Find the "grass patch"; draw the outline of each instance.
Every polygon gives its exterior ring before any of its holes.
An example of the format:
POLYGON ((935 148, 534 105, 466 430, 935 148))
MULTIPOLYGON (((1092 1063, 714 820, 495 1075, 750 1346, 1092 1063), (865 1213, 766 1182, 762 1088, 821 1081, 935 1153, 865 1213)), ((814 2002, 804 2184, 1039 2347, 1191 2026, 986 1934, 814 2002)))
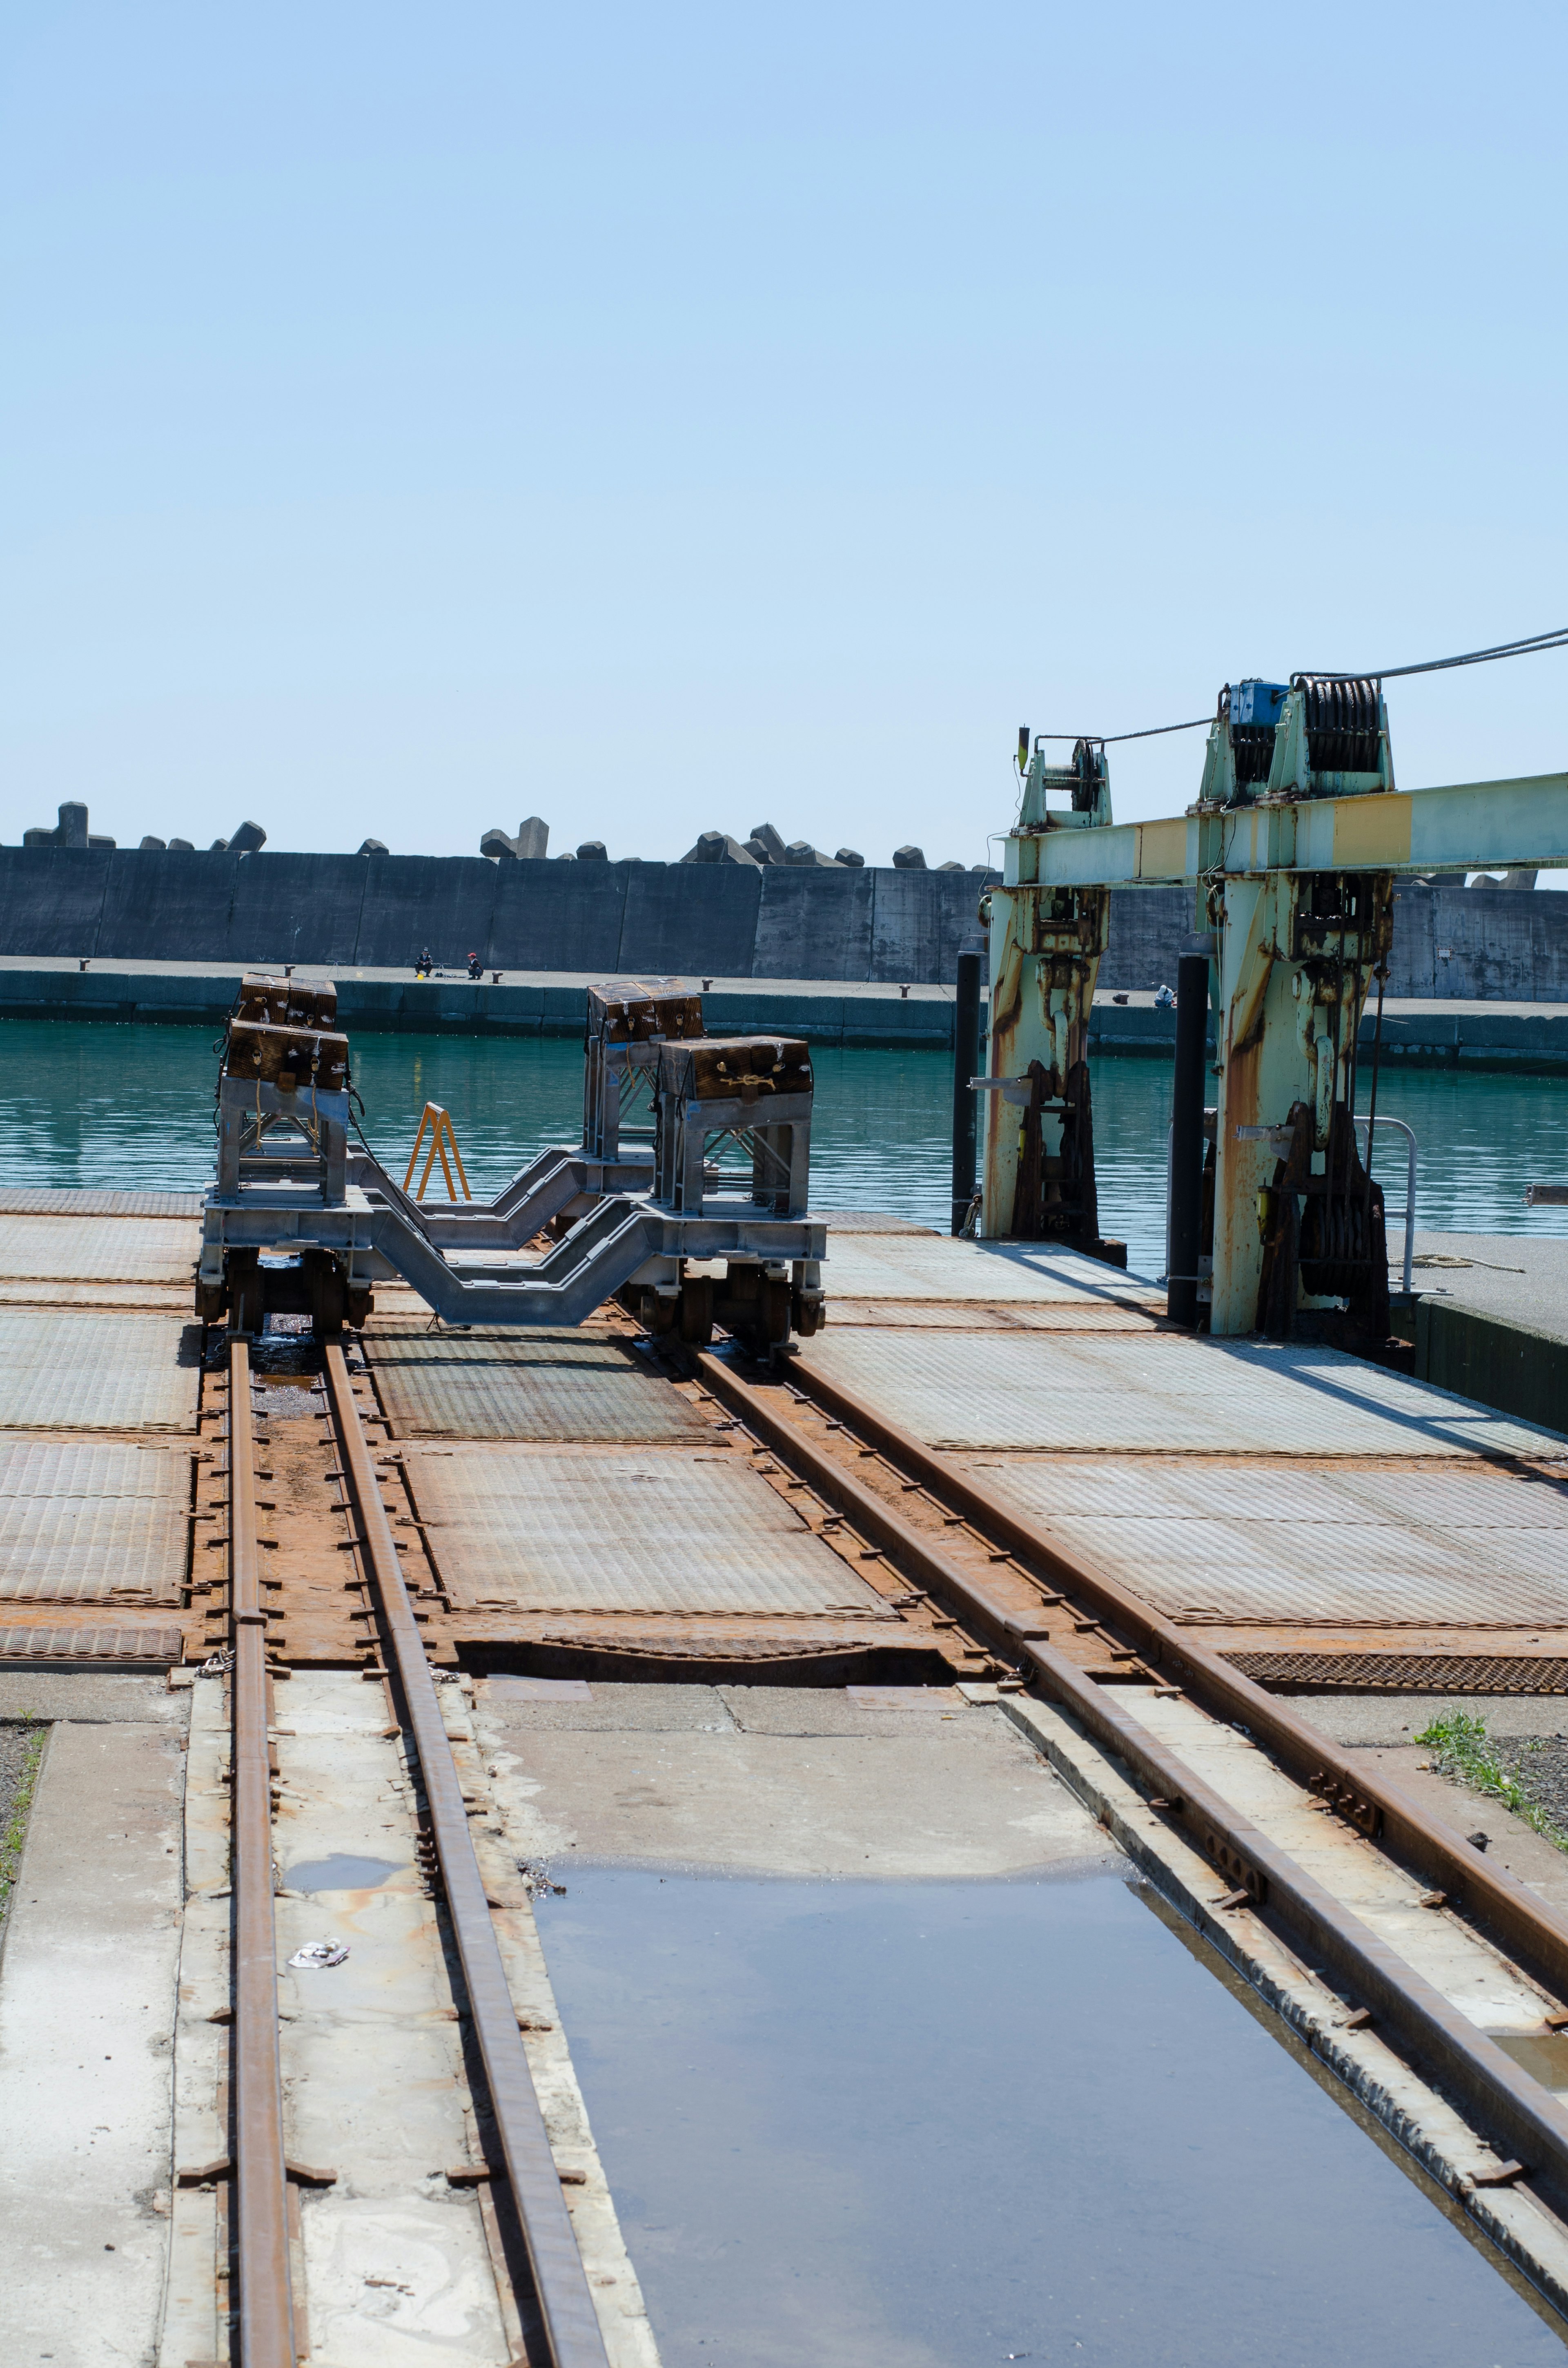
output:
MULTIPOLYGON (((1506 1772, 1488 1743, 1484 1721, 1481 1717, 1455 1711, 1434 1721, 1414 1736, 1417 1745, 1430 1748, 1435 1771, 1458 1780, 1478 1793, 1495 1799, 1556 1847, 1568 1852, 1568 1837, 1533 1799, 1517 1777, 1506 1772)), ((1539 1741, 1526 1745, 1525 1753, 1540 1748, 1539 1741)))
POLYGON ((0 1925, 4 1924, 19 1862, 35 1784, 48 1730, 46 1724, 36 1724, 30 1718, 24 1722, 25 1745, 20 1779, 4 1827, 0 1829, 0 1925))

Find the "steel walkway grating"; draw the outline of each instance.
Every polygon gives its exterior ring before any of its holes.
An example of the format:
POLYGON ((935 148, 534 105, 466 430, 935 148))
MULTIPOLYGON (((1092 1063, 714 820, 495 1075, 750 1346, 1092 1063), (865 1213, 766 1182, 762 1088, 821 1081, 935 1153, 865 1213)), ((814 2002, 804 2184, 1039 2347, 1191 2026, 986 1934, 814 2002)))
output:
POLYGON ((401 1435, 442 1435, 489 1440, 647 1442, 708 1436, 706 1424, 665 1378, 649 1371, 629 1346, 580 1333, 439 1332, 377 1326, 365 1333, 365 1352, 392 1429, 401 1435))
POLYGON ((192 1282, 200 1243, 199 1226, 195 1222, 176 1224, 164 1219, 77 1215, 0 1214, 0 1278, 7 1281, 98 1281, 112 1283, 153 1282, 189 1286, 192 1282))
POLYGON ((1167 1614, 1186 1622, 1299 1626, 1568 1626, 1568 1482, 1477 1463, 1432 1470, 1389 1463, 1377 1470, 1223 1463, 1215 1461, 1055 1456, 1010 1459, 977 1471, 996 1497, 1035 1516, 1056 1538, 1167 1614))
POLYGON ((492 1448, 411 1453, 405 1467, 440 1570, 460 1608, 685 1614, 833 1615, 897 1619, 883 1600, 764 1480, 735 1457, 686 1452, 552 1453, 544 1450, 492 1448))
POLYGON ((179 1627, 47 1627, 0 1626, 0 1661, 38 1660, 108 1660, 164 1664, 179 1663, 183 1655, 183 1635, 179 1627))
POLYGON ((188 1546, 190 1458, 187 1451, 141 1449, 120 1443, 0 1440, 0 1600, 177 1603, 186 1575, 188 1546))
POLYGON ((876 1404, 889 1417, 933 1447, 1115 1453, 1453 1458, 1482 1454, 1553 1460, 1568 1458, 1567 1438, 1317 1345, 1197 1339, 1176 1332, 1044 1334, 850 1331, 836 1338, 829 1332, 805 1345, 801 1361, 876 1404))
POLYGON ((0 1306, 0 1430, 38 1429, 193 1430, 196 1421, 199 1379, 200 1328, 174 1317, 136 1312, 105 1314, 0 1306))
POLYGON ((0 1191, 0 1216, 21 1214, 199 1219, 204 1204, 203 1194, 165 1191, 119 1191, 86 1189, 10 1188, 0 1191))
POLYGON ((823 1276, 831 1299, 1015 1304, 1153 1307, 1165 1313, 1165 1292, 1156 1285, 1075 1251, 1041 1245, 981 1243, 930 1235, 836 1236, 830 1233, 823 1276))

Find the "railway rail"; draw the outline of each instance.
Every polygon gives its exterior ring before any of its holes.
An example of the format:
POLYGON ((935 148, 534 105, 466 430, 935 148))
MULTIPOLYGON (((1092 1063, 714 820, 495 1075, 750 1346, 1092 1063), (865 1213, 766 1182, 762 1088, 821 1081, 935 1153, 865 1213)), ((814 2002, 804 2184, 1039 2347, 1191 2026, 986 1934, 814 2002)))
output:
POLYGON ((802 1359, 778 1376, 713 1350, 683 1356, 684 1367, 767 1454, 783 1463, 1016 1673, 1007 1683, 1034 1691, 1062 1710, 1131 1775, 1149 1810, 1201 1852, 1227 1889, 1213 1905, 1228 1916, 1251 1915, 1278 1935, 1303 1965, 1332 1971, 1352 2029, 1371 2024, 1494 2144, 1496 2164, 1475 2170, 1470 2187, 1524 2187, 1559 2223, 1568 2224, 1568 2109, 1551 2085, 1534 2077, 1444 1990, 1137 1713, 1151 1702, 1185 1701, 1221 1724, 1293 1792, 1297 1805, 1331 1822, 1402 1878, 1414 1906, 1442 1918, 1511 1984, 1539 1992, 1542 2040, 1568 2027, 1568 1920, 1459 1834, 1334 1745, 1302 1717, 1052 1535, 802 1359), (1083 1666, 1085 1636, 1099 1639, 1115 1679, 1083 1666))
MULTIPOLYGON (((1460 2179, 1424 2155, 1481 2229, 1568 2311, 1568 2111, 1540 2047, 1562 2046, 1567 2082, 1568 1920, 1403 1793, 991 1487, 801 1358, 770 1372, 735 1344, 703 1351, 668 1340, 645 1342, 641 1354, 853 1563, 873 1577, 924 1668, 934 1647, 954 1677, 992 1678, 1025 1730, 1030 1706, 1053 1705, 1129 1779, 1147 1825, 1187 1847, 1213 1876, 1202 1903, 1209 1931, 1271 1938, 1290 1963, 1329 1984, 1337 2030, 1391 2049, 1424 2095, 1447 2101, 1475 2143, 1460 2179), (1522 2208, 1540 2216, 1521 2237, 1506 2220, 1522 2208)), ((471 2079, 494 2113, 494 2169, 515 2203, 547 2356, 559 2368, 603 2368, 609 2357, 534 2084, 434 1673, 476 1633, 447 1587, 399 1451, 379 1436, 375 1363, 353 1371, 336 1340, 321 1347, 314 1407, 322 1429, 309 1485, 335 1482, 349 1531, 317 1556, 337 1571, 312 1592, 303 1552, 275 1557, 294 1577, 269 1581, 258 1531, 260 1479, 247 1343, 228 1342, 228 1602, 219 1613, 232 1645, 233 1924, 232 2069, 235 2319, 242 2368, 291 2368, 304 2346, 293 2178, 312 2175, 287 2160, 273 1900, 271 1689, 292 1657, 344 1659, 320 1624, 369 1628, 357 1648, 364 1673, 386 1683, 423 1797, 427 1871, 442 1907, 477 2061, 471 2079), (358 1611, 345 1611, 338 1547, 352 1548, 358 1611)), ((668 1661, 696 1678, 708 1652, 669 1621, 668 1661)), ((1407 2136, 1409 2099, 1362 2091, 1397 2136, 1407 2136)), ((265 1452, 286 1485, 285 1453, 269 1442, 265 1452)), ((635 1327, 612 1317, 630 1351, 635 1327)), ((308 1519, 275 1543, 304 1538, 308 1519)))
MULTIPOLYGON (((488 2100, 524 2243, 551 2368, 605 2368, 608 2357, 518 2027, 468 1821, 462 1789, 341 1346, 329 1340, 323 1354, 334 1438, 355 1515, 357 1555, 368 1584, 423 1785, 438 1880, 489 2095, 488 2100)), ((229 1342, 228 1488, 233 1794, 232 1859, 234 1902, 233 2066, 236 2315, 242 2368, 294 2368, 298 2355, 290 2268, 275 1925, 267 1623, 271 1614, 261 1600, 255 1431, 247 1342, 229 1342)))

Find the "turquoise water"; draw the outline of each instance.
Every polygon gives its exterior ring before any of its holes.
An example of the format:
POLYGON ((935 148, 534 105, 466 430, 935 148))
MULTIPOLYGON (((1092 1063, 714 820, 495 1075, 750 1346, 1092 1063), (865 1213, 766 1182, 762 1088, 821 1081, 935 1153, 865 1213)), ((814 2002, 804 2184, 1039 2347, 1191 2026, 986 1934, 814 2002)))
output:
MULTIPOLYGON (((146 1024, 0 1020, 0 1184, 199 1189, 210 1176, 214 1030, 146 1024)), ((574 1040, 485 1041, 452 1036, 360 1036, 353 1050, 367 1134, 387 1166, 401 1173, 426 1099, 449 1108, 473 1189, 486 1198, 539 1148, 580 1138, 582 1054, 574 1040)), ((1420 1146, 1418 1219, 1427 1229, 1568 1235, 1568 1208, 1526 1208, 1527 1182, 1568 1182, 1568 1080, 1429 1071, 1383 1076, 1380 1110, 1414 1126, 1420 1146)), ((950 1061, 942 1053, 818 1049, 812 1154, 813 1202, 824 1208, 878 1208, 947 1228, 950 1189, 950 1061)), ((1096 1126, 1103 1229, 1128 1240, 1133 1265, 1158 1273, 1163 1260, 1170 1070, 1163 1060, 1104 1057, 1095 1065, 1096 1126)), ((1376 1165, 1392 1208, 1404 1204, 1404 1146, 1391 1135, 1380 1141, 1376 1165)))

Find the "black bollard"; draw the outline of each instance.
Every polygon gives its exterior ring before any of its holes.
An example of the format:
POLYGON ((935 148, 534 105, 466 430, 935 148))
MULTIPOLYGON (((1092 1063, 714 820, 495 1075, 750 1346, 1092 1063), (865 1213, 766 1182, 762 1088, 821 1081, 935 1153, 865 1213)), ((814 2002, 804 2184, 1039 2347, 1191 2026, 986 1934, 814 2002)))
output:
POLYGON ((1203 1169, 1205 1152, 1203 1123, 1206 1097, 1206 1042, 1209 1003, 1209 960, 1206 954, 1182 952, 1178 958, 1176 1030, 1173 1093, 1173 1131, 1171 1157, 1168 1315, 1172 1321, 1195 1328, 1199 1319, 1198 1284, 1203 1169))
POLYGON ((961 951, 957 958, 954 1041, 952 1201, 951 1233, 956 1236, 961 1232, 976 1187, 977 1097, 969 1081, 980 1072, 982 954, 961 951))

